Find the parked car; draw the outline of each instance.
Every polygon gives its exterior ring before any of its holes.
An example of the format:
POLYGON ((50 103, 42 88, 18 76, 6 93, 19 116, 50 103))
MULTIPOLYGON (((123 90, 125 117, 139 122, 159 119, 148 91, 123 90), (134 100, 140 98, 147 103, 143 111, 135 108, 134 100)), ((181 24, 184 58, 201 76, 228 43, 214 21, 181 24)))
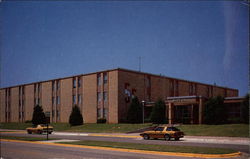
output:
POLYGON ((50 135, 53 131, 53 127, 52 126, 48 126, 48 127, 47 129, 47 125, 43 124, 39 124, 39 125, 32 127, 26 128, 28 134, 37 133, 37 134, 41 134, 45 132, 47 133, 47 130, 50 135))
POLYGON ((140 136, 141 136, 146 140, 150 139, 151 138, 156 139, 160 138, 164 138, 166 140, 170 140, 172 138, 176 139, 174 140, 179 140, 179 139, 184 137, 184 133, 177 128, 172 126, 158 126, 160 127, 156 127, 153 131, 146 131, 140 134, 140 136))

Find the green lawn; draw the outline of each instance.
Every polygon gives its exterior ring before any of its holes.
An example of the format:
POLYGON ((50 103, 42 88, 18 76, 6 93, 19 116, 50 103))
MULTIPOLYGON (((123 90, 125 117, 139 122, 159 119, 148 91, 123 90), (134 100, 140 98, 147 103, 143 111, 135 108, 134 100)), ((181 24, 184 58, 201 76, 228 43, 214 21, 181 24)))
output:
POLYGON ((249 125, 245 124, 226 124, 224 125, 182 125, 178 127, 187 135, 194 136, 219 136, 238 137, 249 137, 249 125))
MULTIPOLYGON (((178 126, 186 135, 195 136, 219 136, 240 137, 249 137, 249 125, 247 124, 227 124, 223 125, 184 125, 178 126)), ((94 133, 125 133, 147 127, 151 126, 153 125, 149 123, 145 124, 86 124, 79 126, 70 127, 70 125, 66 123, 52 123, 51 125, 53 126, 55 131, 79 132, 94 133)), ((32 126, 32 124, 30 123, 1 123, 0 126, 1 129, 15 129, 24 130, 28 127, 32 126)))
POLYGON ((98 141, 78 141, 76 142, 64 142, 64 144, 84 145, 91 146, 107 147, 118 148, 128 149, 145 150, 151 151, 168 152, 177 152, 188 153, 207 154, 224 154, 233 153, 237 152, 237 151, 229 149, 216 148, 200 147, 183 146, 163 145, 152 145, 133 143, 116 142, 98 141))

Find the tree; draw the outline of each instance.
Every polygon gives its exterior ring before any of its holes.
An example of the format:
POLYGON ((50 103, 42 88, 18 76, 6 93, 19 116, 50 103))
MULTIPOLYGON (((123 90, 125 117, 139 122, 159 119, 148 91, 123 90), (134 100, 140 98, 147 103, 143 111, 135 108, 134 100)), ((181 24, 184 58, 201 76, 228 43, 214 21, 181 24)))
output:
POLYGON ((46 119, 45 115, 41 106, 37 105, 36 105, 33 110, 34 110, 33 113, 32 121, 33 125, 44 124, 46 124, 46 119))
POLYGON ((249 124, 249 95, 248 93, 245 97, 244 101, 241 103, 241 109, 242 115, 241 119, 243 123, 249 124))
POLYGON ((225 105, 224 104, 224 98, 220 96, 216 96, 218 97, 211 98, 205 103, 204 116, 204 122, 207 124, 225 124, 227 122, 226 109, 225 105))
POLYGON ((72 109, 71 116, 70 114, 69 122, 71 126, 82 125, 83 123, 83 118, 79 108, 76 104, 72 109))
POLYGON ((127 117, 127 121, 130 123, 141 123, 142 121, 142 105, 139 101, 137 97, 135 97, 133 98, 128 111, 127 117))
POLYGON ((161 99, 159 99, 154 105, 153 110, 152 108, 152 112, 150 116, 151 122, 159 124, 166 123, 166 109, 165 102, 161 99))

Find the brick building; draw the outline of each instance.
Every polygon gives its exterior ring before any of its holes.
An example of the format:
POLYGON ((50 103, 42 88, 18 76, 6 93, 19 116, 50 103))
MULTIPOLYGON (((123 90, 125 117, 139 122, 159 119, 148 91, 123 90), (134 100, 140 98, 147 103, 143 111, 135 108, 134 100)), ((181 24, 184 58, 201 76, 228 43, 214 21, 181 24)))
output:
MULTIPOLYGON (((189 114, 197 117, 191 117, 190 122, 193 123, 202 123, 203 99, 220 95, 224 97, 238 97, 238 89, 225 88, 218 86, 168 77, 119 68, 116 69, 62 78, 21 85, 0 89, 0 109, 1 113, 0 122, 23 122, 32 119, 33 107, 38 104, 43 107, 44 112, 50 112, 50 118, 51 122, 68 122, 69 116, 71 112, 72 108, 75 104, 80 107, 83 117, 85 123, 96 123, 98 118, 106 118, 108 123, 116 123, 124 121, 126 118, 129 105, 133 96, 137 96, 142 101, 146 101, 146 103, 154 102, 159 98, 165 99, 166 101, 167 112, 166 113, 170 123, 174 123, 174 117, 185 110, 175 111, 177 105, 183 105, 187 102, 189 114), (181 100, 185 103, 180 104, 181 100), (179 101, 179 104, 175 103, 179 101)), ((145 107, 150 108, 150 104, 146 104, 145 107)), ((148 114, 149 113, 145 112, 147 118, 148 114)))

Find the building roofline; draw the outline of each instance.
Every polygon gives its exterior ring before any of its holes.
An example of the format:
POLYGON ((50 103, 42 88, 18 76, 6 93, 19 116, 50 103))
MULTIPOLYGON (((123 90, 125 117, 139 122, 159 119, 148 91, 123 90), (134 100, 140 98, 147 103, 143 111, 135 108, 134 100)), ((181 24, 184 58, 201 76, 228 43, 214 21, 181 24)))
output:
POLYGON ((118 70, 130 72, 135 73, 141 74, 145 74, 158 77, 163 77, 169 79, 177 80, 185 82, 194 83, 195 83, 208 86, 212 86, 225 89, 237 90, 238 92, 238 89, 226 87, 215 85, 204 83, 194 81, 182 79, 180 78, 176 78, 163 75, 158 75, 150 73, 138 71, 132 70, 121 68, 117 68, 118 70))
POLYGON ((238 89, 231 88, 227 87, 225 87, 209 84, 193 81, 181 79, 180 78, 176 78, 163 75, 158 75, 146 72, 137 71, 118 67, 119 68, 110 69, 99 71, 84 74, 80 74, 68 76, 60 78, 56 78, 47 80, 39 81, 35 82, 27 83, 16 85, 5 87, 0 88, 1 89, 11 88, 21 86, 29 85, 39 83, 47 82, 57 80, 61 80, 76 77, 81 76, 85 76, 89 75, 94 74, 105 72, 116 71, 124 71, 134 73, 140 74, 144 74, 157 77, 161 77, 169 79, 177 80, 191 83, 195 83, 208 86, 214 86, 219 88, 235 90, 238 91, 238 89))

